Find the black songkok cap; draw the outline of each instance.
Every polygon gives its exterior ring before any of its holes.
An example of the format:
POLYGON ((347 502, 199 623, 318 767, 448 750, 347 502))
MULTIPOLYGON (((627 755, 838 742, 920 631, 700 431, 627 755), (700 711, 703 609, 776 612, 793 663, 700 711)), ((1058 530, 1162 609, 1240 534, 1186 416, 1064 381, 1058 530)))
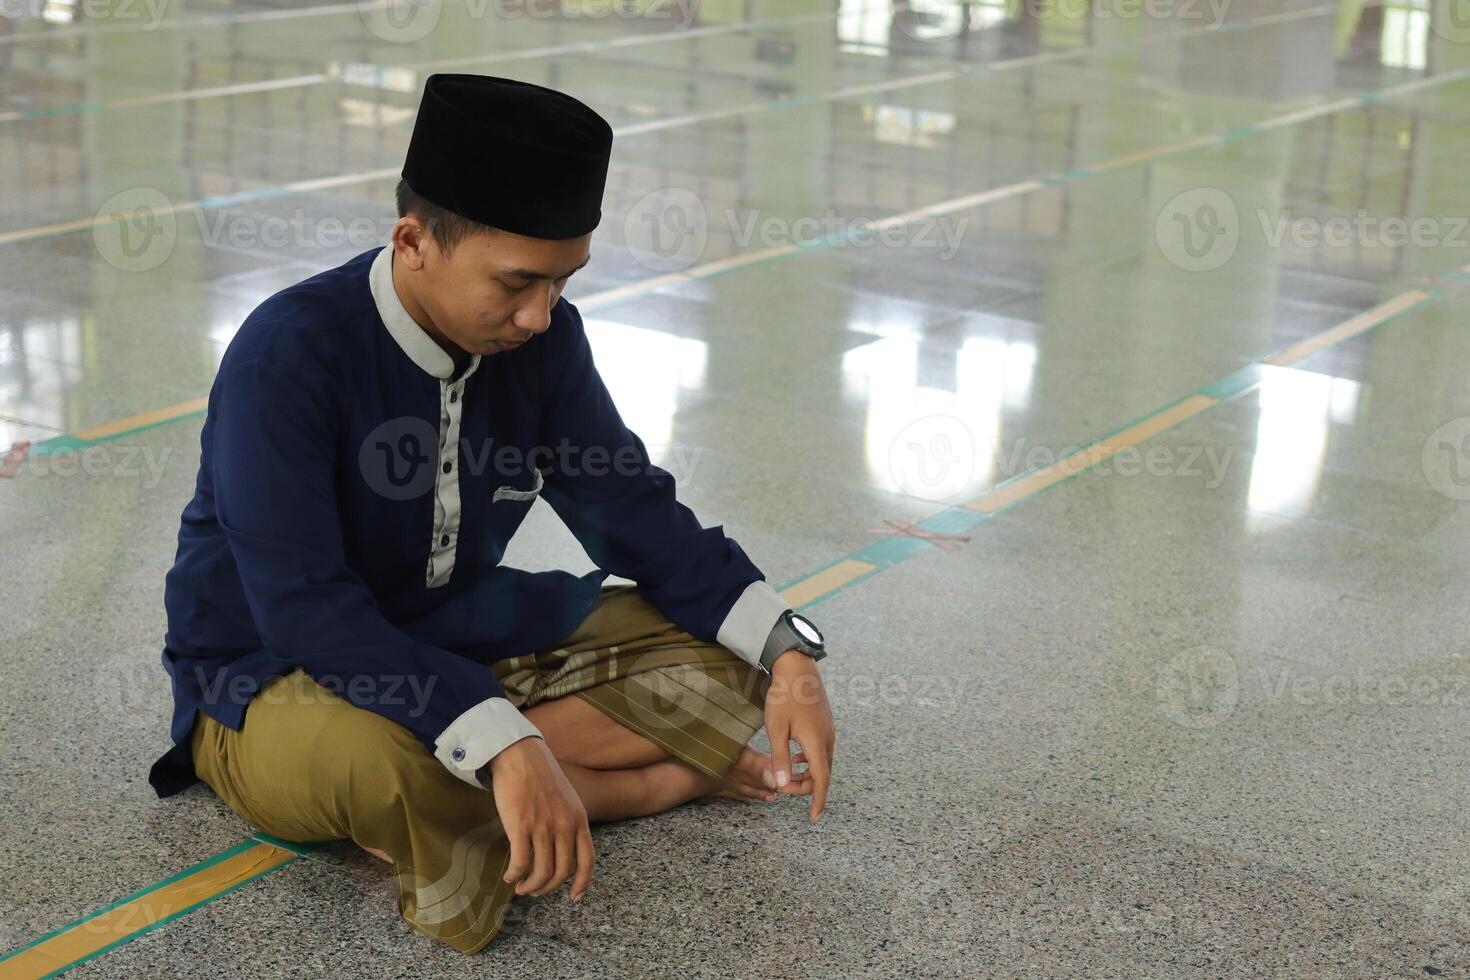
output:
POLYGON ((541 239, 569 239, 592 232, 598 224, 613 135, 608 122, 578 99, 545 87, 500 77, 439 73, 428 77, 401 176, 420 197, 465 218, 513 233, 541 239))

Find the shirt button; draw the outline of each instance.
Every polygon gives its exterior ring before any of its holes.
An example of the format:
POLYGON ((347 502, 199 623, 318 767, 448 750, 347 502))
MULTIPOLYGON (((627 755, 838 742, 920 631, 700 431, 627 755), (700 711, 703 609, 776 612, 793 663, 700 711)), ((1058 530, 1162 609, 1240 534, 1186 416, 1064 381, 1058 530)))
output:
POLYGON ((452 471, 452 463, 448 461, 443 464, 443 471, 446 475, 452 471))
POLYGON ((450 392, 449 401, 452 403, 456 403, 458 399, 458 392, 459 391, 455 390, 450 392))
POLYGON ((441 546, 448 547, 450 540, 450 536, 446 534, 440 538, 440 542, 441 546))
POLYGON ((453 761, 460 762, 464 760, 466 754, 463 748, 455 748, 451 754, 453 761))

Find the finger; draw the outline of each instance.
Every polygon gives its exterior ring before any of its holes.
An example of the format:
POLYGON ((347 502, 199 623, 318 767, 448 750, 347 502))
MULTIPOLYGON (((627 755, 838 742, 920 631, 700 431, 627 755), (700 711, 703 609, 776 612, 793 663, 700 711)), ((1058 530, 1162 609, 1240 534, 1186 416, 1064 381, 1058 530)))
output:
POLYGON ((772 747, 771 758, 771 767, 773 771, 777 789, 783 787, 789 782, 791 766, 790 757, 790 728, 783 725, 776 730, 769 732, 772 747))
POLYGON ((798 782, 809 777, 810 762, 804 748, 804 743, 799 735, 792 731, 791 736, 797 743, 798 749, 790 758, 791 765, 788 771, 788 781, 786 785, 777 787, 777 791, 783 795, 806 795, 797 789, 798 782), (806 764, 809 768, 798 773, 794 767, 798 764, 806 764))
POLYGON ((531 849, 529 835, 519 830, 509 835, 510 849, 510 855, 503 880, 508 883, 516 883, 522 880, 529 871, 531 866, 531 849))
MULTIPOLYGON (((779 792, 785 795, 805 795, 795 788, 803 781, 809 778, 807 769, 797 770, 797 765, 807 765, 808 761, 804 752, 799 751, 791 756, 790 781, 786 787, 780 788, 779 792)), ((768 788, 777 789, 773 775, 771 779, 767 784, 768 788)))
POLYGON ((577 871, 571 887, 571 897, 573 901, 579 901, 589 888, 595 857, 595 850, 588 825, 584 820, 578 832, 575 843, 576 851, 577 871))
POLYGON ((799 771, 793 771, 786 786, 777 791, 783 795, 805 795, 809 790, 803 788, 810 786, 811 778, 809 770, 799 771))
POLYGON ((775 799, 776 793, 770 788, 747 779, 738 780, 735 788, 743 798, 771 801, 775 799))
POLYGON ((575 835, 570 829, 566 833, 558 835, 554 841, 555 850, 554 869, 551 879, 536 895, 542 895, 555 890, 572 875, 575 865, 575 835))
POLYGON ((517 894, 526 894, 533 893, 544 885, 552 873, 555 854, 554 842, 548 830, 539 827, 533 834, 533 869, 517 888, 517 894))
POLYGON ((792 780, 782 792, 787 795, 796 796, 807 796, 813 792, 814 782, 808 771, 800 773, 793 773, 792 780))
POLYGON ((809 772, 813 785, 810 818, 812 822, 816 822, 825 806, 830 778, 830 771, 826 758, 813 752, 809 772))

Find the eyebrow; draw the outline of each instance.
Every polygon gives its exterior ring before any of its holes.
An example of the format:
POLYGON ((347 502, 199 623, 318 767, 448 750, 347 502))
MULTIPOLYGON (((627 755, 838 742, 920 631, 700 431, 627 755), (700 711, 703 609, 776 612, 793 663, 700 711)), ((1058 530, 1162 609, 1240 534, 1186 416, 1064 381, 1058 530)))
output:
POLYGON ((563 278, 568 277, 587 265, 591 258, 590 252, 588 257, 579 265, 562 276, 554 276, 532 270, 519 268, 515 269, 505 270, 503 274, 533 280, 563 278))

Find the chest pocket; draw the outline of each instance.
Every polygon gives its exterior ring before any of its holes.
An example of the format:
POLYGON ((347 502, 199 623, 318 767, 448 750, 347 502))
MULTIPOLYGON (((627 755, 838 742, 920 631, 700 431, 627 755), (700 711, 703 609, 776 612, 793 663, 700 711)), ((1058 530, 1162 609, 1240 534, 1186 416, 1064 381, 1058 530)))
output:
POLYGON ((495 490, 492 496, 492 503, 508 500, 524 502, 534 500, 542 488, 544 481, 541 470, 533 468, 533 484, 530 489, 520 490, 510 486, 504 486, 495 490))

